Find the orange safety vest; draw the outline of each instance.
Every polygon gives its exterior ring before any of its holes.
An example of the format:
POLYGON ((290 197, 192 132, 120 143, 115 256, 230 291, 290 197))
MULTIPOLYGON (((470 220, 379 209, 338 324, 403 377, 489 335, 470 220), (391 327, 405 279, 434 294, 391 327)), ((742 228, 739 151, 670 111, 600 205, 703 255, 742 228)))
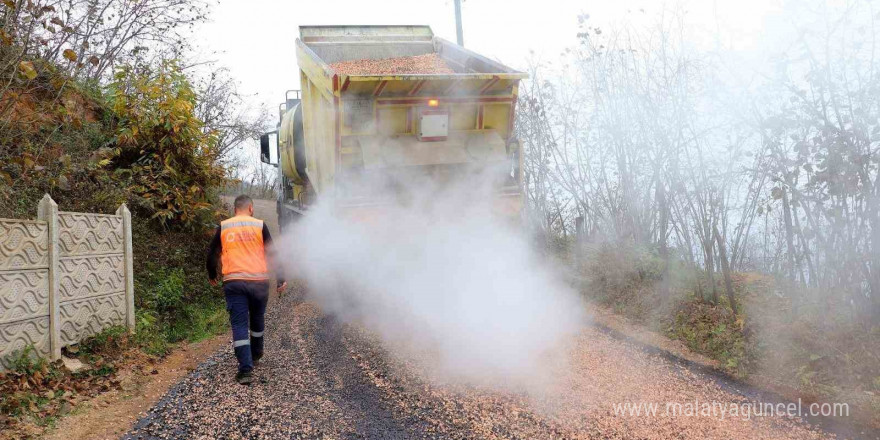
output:
POLYGON ((262 233, 263 229, 263 221, 247 216, 236 216, 221 222, 221 251, 222 273, 224 281, 235 280, 259 281, 270 279, 268 272, 262 233))

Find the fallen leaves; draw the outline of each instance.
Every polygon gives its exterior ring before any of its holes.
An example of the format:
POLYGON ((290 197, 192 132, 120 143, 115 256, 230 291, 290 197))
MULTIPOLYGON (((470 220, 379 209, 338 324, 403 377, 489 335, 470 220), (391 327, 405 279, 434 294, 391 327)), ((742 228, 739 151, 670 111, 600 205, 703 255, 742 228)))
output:
POLYGON ((66 368, 63 361, 59 360, 52 363, 41 361, 19 367, 19 369, 0 374, 0 432, 3 426, 10 427, 11 437, 0 435, 0 439, 21 437, 29 430, 39 430, 46 420, 69 413, 78 402, 91 398, 103 392, 122 389, 122 385, 115 375, 118 360, 110 361, 99 358, 100 367, 94 367, 73 373, 66 368))

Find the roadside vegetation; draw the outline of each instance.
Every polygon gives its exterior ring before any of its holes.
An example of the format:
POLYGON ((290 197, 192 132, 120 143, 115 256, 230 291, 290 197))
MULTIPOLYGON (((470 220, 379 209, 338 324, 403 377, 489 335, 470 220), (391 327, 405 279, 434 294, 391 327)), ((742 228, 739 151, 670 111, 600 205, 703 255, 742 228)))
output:
POLYGON ((521 90, 517 133, 528 149, 525 159, 526 192, 532 229, 566 258, 587 297, 717 360, 721 369, 741 378, 762 383, 791 397, 849 403, 860 418, 880 428, 880 160, 880 66, 875 62, 879 15, 868 1, 854 1, 839 9, 822 2, 792 3, 783 12, 790 29, 780 28, 777 48, 764 41, 765 56, 751 65, 723 45, 694 44, 706 40, 706 30, 688 26, 685 11, 666 8, 655 20, 638 11, 612 28, 599 28, 586 14, 579 17, 581 30, 574 45, 557 64, 535 59, 531 80, 521 90))
POLYGON ((204 21, 210 11, 209 3, 185 0, 139 0, 125 3, 110 0, 30 1, 5 0, 0 8, 0 218, 34 218, 37 202, 48 192, 64 211, 111 213, 122 203, 127 203, 133 215, 136 322, 137 332, 131 335, 123 328, 114 328, 65 350, 65 356, 81 360, 86 366, 73 374, 61 364, 38 359, 29 348, 20 354, 13 370, 0 375, 0 431, 15 438, 35 436, 82 400, 120 385, 115 374, 125 365, 148 365, 170 352, 176 343, 199 341, 224 331, 227 319, 222 297, 206 280, 203 264, 210 232, 227 209, 219 198, 236 164, 230 160, 236 147, 261 131, 265 113, 248 113, 234 83, 220 67, 205 76, 181 63, 193 48, 187 44, 193 27, 204 21))

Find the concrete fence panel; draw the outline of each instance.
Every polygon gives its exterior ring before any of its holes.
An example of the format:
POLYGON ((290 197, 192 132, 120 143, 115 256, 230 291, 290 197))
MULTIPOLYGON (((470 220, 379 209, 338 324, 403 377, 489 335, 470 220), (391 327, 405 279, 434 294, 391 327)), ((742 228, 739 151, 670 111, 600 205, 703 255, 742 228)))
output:
POLYGON ((29 345, 33 345, 39 354, 47 356, 51 355, 50 336, 49 281, 48 224, 44 222, 0 219, 0 369, 8 366, 8 359, 16 351, 24 348, 29 345))
POLYGON ((39 221, 0 219, 0 369, 8 369, 12 354, 32 344, 39 354, 54 359, 60 358, 62 347, 77 343, 111 326, 124 324, 134 329, 133 281, 130 214, 124 204, 114 215, 59 212, 54 201, 47 195, 38 208, 39 221))

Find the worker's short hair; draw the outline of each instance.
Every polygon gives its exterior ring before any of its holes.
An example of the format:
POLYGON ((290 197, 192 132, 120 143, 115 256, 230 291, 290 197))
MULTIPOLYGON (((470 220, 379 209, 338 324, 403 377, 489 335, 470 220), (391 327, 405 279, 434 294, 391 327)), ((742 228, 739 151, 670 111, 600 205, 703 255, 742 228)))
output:
POLYGON ((246 195, 239 195, 234 201, 234 208, 236 212, 243 211, 247 209, 248 207, 253 205, 253 202, 252 198, 246 195))

